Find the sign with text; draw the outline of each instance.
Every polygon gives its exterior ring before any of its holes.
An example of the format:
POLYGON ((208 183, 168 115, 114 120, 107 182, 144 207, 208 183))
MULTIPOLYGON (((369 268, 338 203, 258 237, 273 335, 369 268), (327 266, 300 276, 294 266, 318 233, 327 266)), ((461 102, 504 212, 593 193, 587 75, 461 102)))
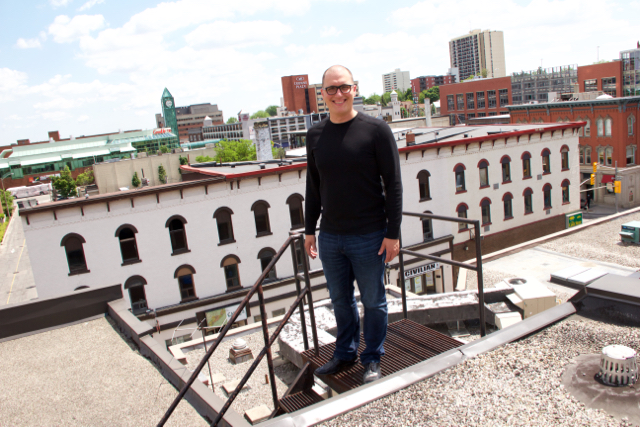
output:
MULTIPOLYGON (((205 313, 206 318, 208 327, 223 327, 232 316, 235 311, 238 307, 238 305, 212 310, 205 313)), ((236 321, 247 320, 246 306, 242 313, 241 312, 236 321)))
POLYGON ((171 128, 158 128, 153 130, 153 134, 156 135, 160 134, 171 133, 171 128))
POLYGON ((294 80, 294 85, 295 89, 306 89, 308 86, 307 76, 296 76, 294 80))
POLYGON ((427 264, 407 270, 405 270, 404 275, 404 279, 408 279, 419 276, 428 272, 436 270, 440 268, 440 264, 438 262, 427 264))

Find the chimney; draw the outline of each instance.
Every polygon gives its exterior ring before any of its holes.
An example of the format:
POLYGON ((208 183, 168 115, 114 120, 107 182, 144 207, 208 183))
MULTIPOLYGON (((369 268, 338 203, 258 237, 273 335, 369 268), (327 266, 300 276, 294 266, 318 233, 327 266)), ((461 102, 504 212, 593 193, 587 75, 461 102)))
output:
POLYGON ((24 139, 20 140, 17 140, 17 145, 19 146, 28 145, 30 144, 30 140, 28 139, 24 139))
POLYGON ((55 141, 59 141, 60 139, 59 131, 49 131, 48 133, 49 139, 53 139, 55 141))
POLYGON ((407 132, 406 137, 406 145, 409 146, 415 145, 415 134, 412 132, 407 132))

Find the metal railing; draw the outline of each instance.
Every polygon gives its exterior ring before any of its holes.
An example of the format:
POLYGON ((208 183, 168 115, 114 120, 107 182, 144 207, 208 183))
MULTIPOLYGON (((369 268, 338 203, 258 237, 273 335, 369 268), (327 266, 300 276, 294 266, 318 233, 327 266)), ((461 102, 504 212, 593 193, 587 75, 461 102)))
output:
POLYGON ((304 298, 307 297, 313 342, 316 354, 318 354, 318 340, 313 307, 313 301, 310 278, 308 260, 304 253, 303 234, 290 233, 290 235, 251 288, 227 322, 192 374, 170 406, 158 424, 159 427, 164 425, 192 385, 207 362, 222 341, 233 324, 255 294, 258 293, 262 327, 265 345, 257 356, 247 372, 231 394, 211 424, 216 427, 261 361, 266 355, 268 365, 271 388, 274 405, 274 414, 278 411, 279 403, 277 392, 271 347, 297 307, 300 313, 303 339, 305 351, 309 349, 308 337, 304 309, 304 298), (297 297, 283 318, 273 334, 269 335, 263 290, 263 282, 287 248, 291 249, 297 297), (296 242, 300 243, 301 261, 296 258, 296 242), (303 276, 299 274, 298 267, 301 263, 303 276), (305 288, 301 289, 301 279, 305 280, 305 288))

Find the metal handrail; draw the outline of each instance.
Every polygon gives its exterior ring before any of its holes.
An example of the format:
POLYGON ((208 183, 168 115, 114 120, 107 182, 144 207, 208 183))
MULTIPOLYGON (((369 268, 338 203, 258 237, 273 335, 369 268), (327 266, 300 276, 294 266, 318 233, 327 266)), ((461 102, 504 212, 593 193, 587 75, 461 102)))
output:
POLYGON ((158 427, 164 426, 175 409, 196 379, 206 363, 222 341, 233 324, 257 291, 260 307, 262 328, 265 344, 245 375, 228 398, 215 419, 210 425, 217 426, 220 421, 265 355, 267 356, 274 408, 274 412, 278 410, 279 402, 277 393, 271 347, 297 307, 300 311, 305 350, 309 350, 304 311, 304 296, 308 298, 308 303, 313 339, 316 355, 318 355, 318 340, 313 307, 313 300, 310 280, 308 260, 303 252, 301 259, 304 273, 305 287, 301 289, 295 245, 296 241, 303 242, 303 235, 292 233, 278 251, 239 305, 212 345, 206 352, 203 358, 170 406, 158 424, 158 427), (298 296, 285 315, 273 334, 269 336, 263 289, 263 282, 288 247, 292 250, 292 255, 294 274, 298 296))
POLYGON ((484 338, 486 334, 486 330, 484 304, 484 295, 482 265, 482 258, 480 238, 480 221, 457 217, 452 217, 423 213, 403 212, 403 215, 421 218, 434 219, 452 222, 469 224, 474 226, 475 236, 476 266, 431 255, 427 255, 404 249, 402 249, 402 235, 399 236, 400 242, 399 260, 403 313, 404 319, 408 318, 406 295, 406 287, 404 283, 405 270, 404 265, 404 255, 409 255, 418 258, 427 259, 437 261, 454 266, 471 270, 476 271, 477 275, 479 306, 479 315, 481 334, 484 338))

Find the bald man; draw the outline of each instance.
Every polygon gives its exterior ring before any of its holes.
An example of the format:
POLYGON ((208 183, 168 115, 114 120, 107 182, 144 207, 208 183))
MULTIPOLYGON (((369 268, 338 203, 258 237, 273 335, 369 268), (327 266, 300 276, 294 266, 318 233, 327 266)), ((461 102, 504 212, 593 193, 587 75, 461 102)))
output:
POLYGON ((384 265, 396 257, 399 251, 399 233, 402 216, 402 187, 398 151, 391 129, 385 122, 354 110, 353 105, 356 89, 352 74, 345 66, 335 65, 324 71, 322 95, 329 111, 329 117, 310 128, 307 134, 307 170, 305 212, 305 250, 310 257, 320 256, 337 323, 336 349, 331 361, 316 370, 316 374, 325 375, 334 374, 355 363, 360 340, 360 318, 354 292, 354 279, 357 283, 364 310, 363 333, 366 346, 359 358, 365 369, 363 384, 380 379, 380 364, 387 327, 387 306, 384 282, 384 265), (316 224, 322 212, 317 248, 315 234, 316 224))

